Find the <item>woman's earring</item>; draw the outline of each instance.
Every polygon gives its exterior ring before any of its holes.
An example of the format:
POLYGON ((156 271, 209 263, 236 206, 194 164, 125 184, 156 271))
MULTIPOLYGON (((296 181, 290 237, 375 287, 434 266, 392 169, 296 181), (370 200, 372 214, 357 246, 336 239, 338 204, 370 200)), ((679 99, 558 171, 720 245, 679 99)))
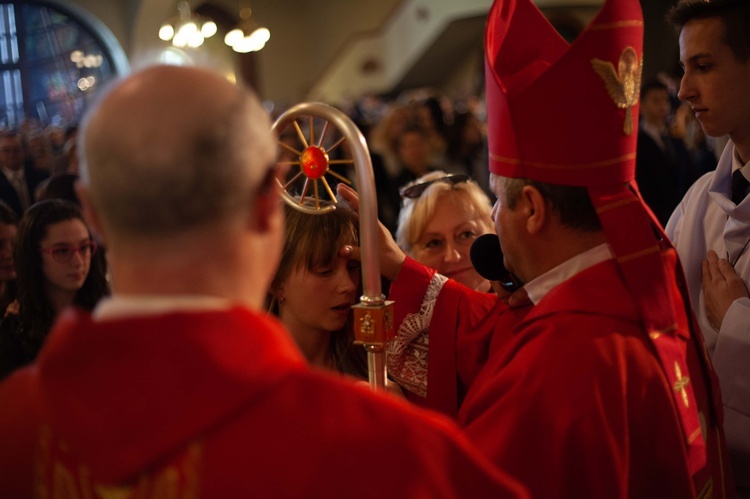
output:
POLYGON ((279 295, 278 300, 279 305, 283 305, 285 302, 285 297, 283 295, 279 295))

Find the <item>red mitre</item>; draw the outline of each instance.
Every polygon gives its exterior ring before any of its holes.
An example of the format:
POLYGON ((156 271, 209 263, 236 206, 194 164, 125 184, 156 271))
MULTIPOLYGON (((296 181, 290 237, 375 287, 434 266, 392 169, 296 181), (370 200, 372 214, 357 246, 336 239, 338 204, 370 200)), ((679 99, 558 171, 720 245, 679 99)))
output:
MULTIPOLYGON (((685 439, 691 471, 697 479, 706 471, 706 435, 701 430, 695 393, 686 373, 712 372, 707 362, 700 332, 679 284, 685 281, 675 252, 649 208, 643 203, 634 180, 640 82, 642 65, 643 21, 638 0, 608 0, 594 20, 572 45, 564 41, 530 0, 496 0, 489 15, 486 33, 486 87, 490 171, 503 177, 524 178, 552 184, 586 187, 627 285, 641 312, 641 317, 673 392, 685 439)), ((715 405, 714 399, 719 390, 699 393, 701 399, 715 405)))
POLYGON ((560 185, 586 186, 634 180, 643 32, 642 14, 637 1, 609 1, 590 25, 570 47, 532 3, 525 0, 496 1, 489 17, 486 34, 487 98, 490 156, 490 171, 502 176, 527 178, 560 185))

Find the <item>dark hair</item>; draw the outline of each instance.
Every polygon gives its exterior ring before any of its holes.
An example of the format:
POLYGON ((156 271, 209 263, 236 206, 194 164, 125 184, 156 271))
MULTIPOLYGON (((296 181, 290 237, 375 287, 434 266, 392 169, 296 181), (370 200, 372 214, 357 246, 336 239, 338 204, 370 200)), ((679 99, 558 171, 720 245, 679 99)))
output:
POLYGON ((640 96, 641 102, 648 92, 652 90, 658 90, 663 91, 668 93, 668 87, 664 83, 657 79, 649 79, 642 84, 640 91, 640 96))
POLYGON ((398 151, 400 147, 405 136, 409 134, 415 134, 421 137, 423 141, 426 141, 427 139, 425 132, 422 128, 413 124, 409 124, 402 129, 402 130, 394 139, 394 150, 398 151))
MULTIPOLYGON (((297 269, 313 270, 317 267, 331 265, 344 244, 358 244, 358 223, 356 214, 350 209, 340 203, 336 210, 320 215, 308 214, 284 204, 285 221, 284 232, 284 243, 281 260, 267 300, 267 309, 275 315, 279 314, 278 303, 274 295, 279 286, 297 269)), ((352 333, 348 324, 343 330, 331 333, 330 349, 338 371, 365 378, 367 377, 367 368, 364 349, 353 344, 352 333)))
MULTIPOLYGON (((45 279, 42 268, 42 258, 39 250, 41 242, 47 235, 47 228, 51 225, 68 220, 77 219, 85 223, 80 208, 75 204, 62 200, 45 200, 32 205, 25 213, 19 225, 14 253, 14 258, 17 274, 17 297, 19 304, 19 316, 22 329, 27 343, 40 347, 47 335, 55 318, 55 313, 45 290, 45 279)), ((92 310, 101 297, 110 294, 104 271, 92 262, 88 274, 82 286, 75 295, 74 304, 86 310, 92 310)))
POLYGON ((523 178, 509 178, 501 177, 505 185, 505 202, 510 210, 514 209, 519 199, 524 186, 529 185, 537 189, 559 215, 561 223, 570 228, 588 232, 597 232, 602 230, 601 222, 588 194, 587 188, 583 187, 555 185, 523 178))
POLYGON ((70 173, 61 173, 48 178, 37 188, 39 201, 53 199, 60 199, 69 201, 80 206, 80 202, 74 188, 75 184, 78 179, 78 175, 70 173))
POLYGON ((704 0, 682 0, 667 13, 667 21, 675 27, 678 32, 682 30, 687 23, 693 20, 700 19, 719 18, 722 22, 724 27, 723 40, 726 45, 730 47, 736 59, 743 62, 750 59, 750 14, 750 3, 746 0, 713 0, 709 2, 704 0))
POLYGON ((444 113, 441 105, 439 100, 435 97, 429 97, 420 104, 427 109, 434 123, 436 130, 441 133, 445 130, 446 126, 444 113))
MULTIPOLYGON (((455 163, 464 162, 468 160, 473 160, 481 154, 484 146, 479 123, 475 116, 469 112, 457 112, 454 117, 453 123, 447 128, 446 133, 447 147, 446 152, 447 158, 455 163), (466 131, 472 127, 479 135, 479 140, 474 143, 468 143, 465 137, 466 131)), ((469 165, 464 163, 458 166, 469 168, 469 165)))
POLYGON ((15 213, 4 201, 0 201, 0 223, 7 225, 18 226, 18 219, 15 213))

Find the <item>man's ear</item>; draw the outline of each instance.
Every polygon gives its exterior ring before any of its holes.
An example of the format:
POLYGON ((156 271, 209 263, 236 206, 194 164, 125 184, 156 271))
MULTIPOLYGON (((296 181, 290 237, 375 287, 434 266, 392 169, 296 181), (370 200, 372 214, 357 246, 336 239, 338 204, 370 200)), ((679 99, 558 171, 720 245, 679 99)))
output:
POLYGON ((81 205, 84 216, 91 231, 99 242, 106 244, 106 241, 99 217, 91 201, 90 191, 87 186, 83 184, 80 180, 77 180, 74 185, 75 191, 81 205))
POLYGON ((536 187, 529 185, 523 187, 521 195, 525 211, 527 217, 526 224, 527 231, 531 234, 537 234, 543 229, 547 221, 549 214, 549 208, 544 197, 536 187))
POLYGON ((260 185, 257 191, 253 217, 253 224, 255 229, 260 233, 265 233, 273 228, 277 218, 281 209, 280 202, 280 188, 276 178, 282 179, 287 169, 270 168, 267 172, 260 185))

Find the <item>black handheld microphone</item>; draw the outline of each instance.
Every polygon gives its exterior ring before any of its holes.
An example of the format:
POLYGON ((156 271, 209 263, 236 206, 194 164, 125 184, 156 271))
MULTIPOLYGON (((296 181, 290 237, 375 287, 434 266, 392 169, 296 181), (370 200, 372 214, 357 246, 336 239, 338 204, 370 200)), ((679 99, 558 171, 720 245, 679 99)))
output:
POLYGON ((478 273, 487 280, 495 281, 499 281, 502 288, 509 292, 513 292, 521 286, 522 282, 505 268, 503 264, 503 255, 497 235, 492 233, 482 235, 475 240, 470 249, 470 258, 473 266, 478 273))

